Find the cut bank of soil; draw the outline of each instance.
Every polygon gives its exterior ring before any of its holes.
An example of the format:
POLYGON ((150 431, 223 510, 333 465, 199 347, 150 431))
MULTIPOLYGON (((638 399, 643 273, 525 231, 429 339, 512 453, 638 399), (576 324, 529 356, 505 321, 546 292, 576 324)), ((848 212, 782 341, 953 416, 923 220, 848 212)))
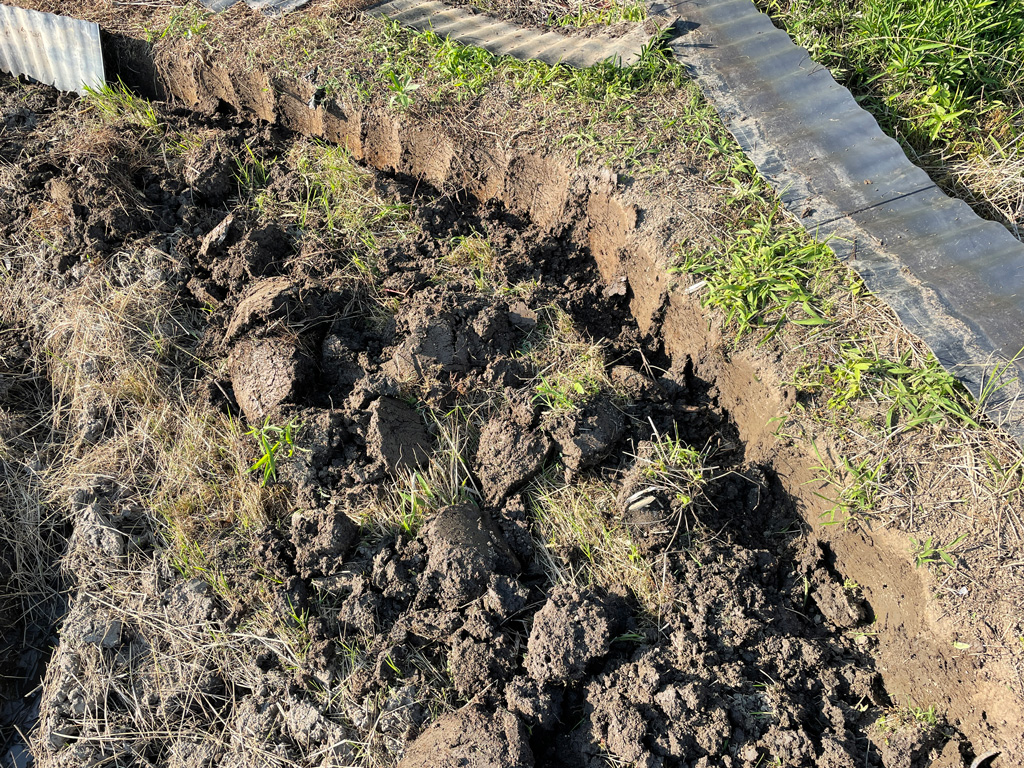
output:
MULTIPOLYGON (((66 118, 46 90, 19 88, 6 79, 2 157, 18 161, 3 227, 15 241, 33 212, 56 203, 68 220, 50 260, 15 259, 10 269, 21 288, 72 287, 97 275, 126 282, 151 278, 188 305, 212 308, 191 351, 200 358, 195 393, 214 392, 217 407, 238 408, 251 423, 294 419, 303 423, 294 457, 279 467, 301 515, 281 514, 263 531, 226 530, 217 542, 215 561, 232 588, 223 593, 171 569, 157 522, 107 480, 74 495, 70 566, 79 590, 49 672, 34 749, 39 765, 345 765, 383 758, 404 765, 605 765, 609 759, 645 766, 758 766, 770 760, 820 766, 961 765, 972 747, 954 727, 926 728, 913 721, 871 726, 895 702, 873 656, 872 609, 834 567, 834 553, 803 535, 799 514, 769 465, 751 460, 736 427, 716 402, 714 384, 697 376, 684 353, 668 357, 663 339, 641 330, 633 316, 644 300, 602 274, 591 234, 569 215, 580 196, 542 164, 519 166, 509 205, 456 202, 399 177, 378 176, 380 193, 413 199, 418 236, 376 252, 379 284, 399 299, 391 320, 353 310, 360 287, 340 279, 337 260, 314 261, 291 231, 270 230, 201 174, 188 183, 184 164, 116 149, 94 165, 81 164, 56 129, 66 118), (443 433, 424 415, 458 408, 473 409, 467 491, 407 530, 359 528, 350 517, 398 475, 441 456, 443 433), (542 534, 551 495, 589 498, 598 483, 617 500, 599 511, 606 529, 626 531, 651 571, 657 601, 643 606, 638 592, 587 579, 594 552, 558 546, 542 534), (604 388, 575 410, 554 410, 535 396, 536 373, 526 355, 554 305, 604 349, 615 388, 604 388), (687 504, 650 475, 651 441, 664 434, 712 455, 700 500, 687 504), (300 617, 309 642, 301 658, 278 651, 245 628, 257 609, 246 595, 261 590, 271 594, 281 616, 300 617), (494 247, 498 290, 482 290, 472 273, 441 268, 456 238, 482 233, 494 247), (188 629, 236 641, 238 668, 225 668, 180 644, 188 629), (106 590, 97 575, 115 571, 128 583, 106 590)), ((282 156, 289 135, 225 119, 203 124, 184 112, 163 113, 175 131, 209 130, 206 143, 229 157, 245 148, 282 156)), ((83 428, 94 445, 112 438, 117 414, 101 414, 83 428)), ((43 337, 49 332, 42 312, 25 332, 43 337)), ((33 295, 22 292, 18 309, 32 317, 33 295)), ((589 195, 592 211, 612 204, 589 195)), ((269 186, 289 187, 287 170, 269 186)))

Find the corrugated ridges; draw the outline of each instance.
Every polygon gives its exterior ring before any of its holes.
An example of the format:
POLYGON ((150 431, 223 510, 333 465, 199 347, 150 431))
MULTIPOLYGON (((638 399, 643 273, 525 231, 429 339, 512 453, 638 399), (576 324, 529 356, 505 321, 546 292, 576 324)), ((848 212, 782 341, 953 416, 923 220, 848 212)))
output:
MULTIPOLYGON (((281 15, 297 9, 307 4, 310 0, 245 0, 246 4, 252 9, 260 11, 266 15, 271 16, 281 15)), ((215 13, 219 13, 231 7, 242 0, 200 0, 204 7, 215 13)))
MULTIPOLYGON (((962 201, 948 197, 917 167, 842 86, 748 0, 689 0, 654 4, 651 11, 676 13, 688 31, 671 44, 676 56, 688 66, 746 154, 809 231, 832 237, 831 248, 863 277, 868 287, 892 307, 907 327, 926 342, 944 366, 980 396, 995 365, 1013 359, 1024 345, 1024 246, 1001 225, 981 219, 962 201)), ((989 415, 1024 445, 1024 415, 1018 401, 1024 389, 1018 381, 1011 381, 984 404, 989 415)), ((1024 363, 1015 362, 1005 378, 1024 377, 1024 363)))
POLYGON ((563 64, 578 68, 593 66, 609 59, 625 67, 637 62, 650 36, 642 30, 620 38, 592 37, 571 37, 552 32, 528 29, 462 8, 454 8, 433 0, 387 0, 367 9, 367 13, 390 18, 408 27, 422 31, 429 30, 460 43, 480 47, 498 56, 511 56, 522 60, 537 59, 550 65, 563 64))
POLYGON ((15 75, 25 75, 65 91, 85 92, 85 87, 100 88, 106 82, 98 24, 79 20, 0 4, 0 69, 15 75))

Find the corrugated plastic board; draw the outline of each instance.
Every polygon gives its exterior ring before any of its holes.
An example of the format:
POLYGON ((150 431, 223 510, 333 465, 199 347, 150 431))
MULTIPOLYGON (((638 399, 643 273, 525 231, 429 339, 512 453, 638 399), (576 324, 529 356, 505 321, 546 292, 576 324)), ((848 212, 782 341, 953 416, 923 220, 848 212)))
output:
MULTIPOLYGON (((677 57, 690 69, 739 144, 809 231, 832 238, 828 245, 860 274, 868 286, 894 309, 906 326, 928 344, 942 364, 979 397, 998 366, 1016 358, 1024 343, 1024 246, 999 224, 981 219, 962 201, 947 197, 904 153, 825 68, 817 64, 749 0, 687 0, 683 2, 652 4, 652 12, 678 14, 682 33, 671 45, 677 57)), ((1024 415, 1019 401, 1024 364, 1016 360, 1002 378, 1007 385, 986 399, 985 412, 1024 445, 1024 415)))
POLYGON ((422 31, 429 30, 442 37, 450 38, 462 44, 478 46, 496 55, 506 55, 525 60, 536 59, 551 65, 562 64, 578 68, 586 68, 610 59, 625 67, 635 63, 650 40, 650 35, 640 27, 634 32, 619 38, 600 37, 575 37, 526 28, 460 7, 451 7, 433 0, 387 0, 365 10, 369 14, 388 17, 408 27, 422 31))
POLYGON ((23 75, 65 91, 85 92, 86 86, 96 89, 104 86, 105 76, 98 24, 71 18, 4 5, 0 5, 0 69, 14 75, 23 75))

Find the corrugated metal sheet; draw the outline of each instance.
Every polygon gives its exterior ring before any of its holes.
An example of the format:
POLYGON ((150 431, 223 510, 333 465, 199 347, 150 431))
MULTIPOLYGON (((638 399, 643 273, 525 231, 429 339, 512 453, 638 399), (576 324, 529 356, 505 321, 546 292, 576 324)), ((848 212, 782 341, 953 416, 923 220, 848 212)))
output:
POLYGON ((454 8, 433 0, 386 0, 367 9, 368 14, 388 17, 408 27, 422 31, 430 30, 442 37, 449 38, 462 44, 480 47, 496 55, 505 55, 525 60, 536 59, 551 65, 562 64, 578 68, 593 66, 609 59, 625 67, 637 62, 644 47, 650 41, 650 35, 641 28, 621 38, 568 36, 552 32, 529 29, 460 7, 454 8))
MULTIPOLYGON (((268 16, 276 16, 291 12, 307 4, 310 0, 245 0, 246 4, 252 9, 260 11, 268 16)), ((202 4, 209 10, 216 13, 221 12, 231 7, 242 0, 201 0, 202 4)))
POLYGON ((0 69, 15 75, 24 75, 62 90, 84 93, 85 87, 100 88, 106 82, 98 24, 76 19, 8 6, 0 4, 0 69))
MULTIPOLYGON (((1024 246, 1001 225, 981 219, 963 201, 947 197, 856 102, 851 94, 748 0, 691 0, 655 4, 652 11, 678 14, 684 33, 671 44, 676 56, 687 65, 746 154, 779 193, 788 209, 819 237, 832 236, 831 248, 860 274, 870 288, 896 311, 905 325, 928 344, 942 364, 978 396, 986 386, 996 364, 1014 359, 1024 345, 1024 246)), ((1024 415, 1020 401, 1024 376, 1024 361, 1013 362, 1007 371, 1008 386, 989 396, 984 409, 1024 446, 1024 415)))
POLYGON ((258 10, 269 16, 273 16, 285 14, 298 9, 307 4, 310 0, 245 0, 248 6, 254 10, 258 10))

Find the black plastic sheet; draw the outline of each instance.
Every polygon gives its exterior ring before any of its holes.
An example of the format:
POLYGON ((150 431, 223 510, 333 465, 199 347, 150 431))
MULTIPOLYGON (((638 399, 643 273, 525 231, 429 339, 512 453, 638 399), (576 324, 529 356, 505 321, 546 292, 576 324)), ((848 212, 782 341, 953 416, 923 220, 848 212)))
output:
POLYGON ((941 363, 977 397, 984 397, 983 408, 990 417, 1024 446, 1024 419, 1019 402, 1024 365, 1017 359, 1024 344, 1024 246, 1001 225, 978 217, 965 202, 946 196, 856 102, 853 96, 748 0, 689 0, 652 4, 652 12, 678 14, 680 35, 671 43, 676 57, 688 67, 745 153, 779 193, 788 210, 861 275, 868 287, 893 308, 910 331, 923 338, 941 363))

